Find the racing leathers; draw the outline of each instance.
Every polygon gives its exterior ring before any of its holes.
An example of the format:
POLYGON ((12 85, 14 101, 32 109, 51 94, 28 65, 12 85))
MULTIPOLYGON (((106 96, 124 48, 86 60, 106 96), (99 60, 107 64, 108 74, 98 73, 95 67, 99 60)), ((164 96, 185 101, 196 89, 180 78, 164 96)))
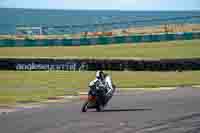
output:
POLYGON ((112 82, 111 77, 107 75, 103 80, 97 78, 94 80, 90 82, 89 86, 93 86, 97 81, 99 81, 101 86, 102 84, 106 90, 105 90, 106 92, 106 96, 110 97, 111 95, 112 97, 112 93, 113 94, 115 89, 112 82))

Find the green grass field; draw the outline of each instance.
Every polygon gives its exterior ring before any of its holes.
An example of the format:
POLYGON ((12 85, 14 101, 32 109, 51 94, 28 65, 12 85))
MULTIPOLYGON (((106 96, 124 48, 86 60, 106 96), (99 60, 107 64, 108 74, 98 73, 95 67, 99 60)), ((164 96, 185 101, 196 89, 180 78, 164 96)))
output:
MULTIPOLYGON (((0 104, 13 104, 17 102, 36 101, 41 101, 53 96, 59 96, 71 94, 75 94, 80 91, 87 91, 89 81, 93 80, 95 76, 95 72, 70 72, 56 71, 49 72, 45 71, 27 72, 3 71, 0 71, 0 104)), ((200 85, 200 71, 189 71, 187 72, 108 72, 113 78, 117 87, 122 88, 148 87, 158 87, 186 85, 200 85)))
POLYGON ((172 41, 168 42, 148 43, 128 44, 122 44, 114 45, 102 46, 98 45, 98 46, 65 47, 22 47, 0 48, 0 58, 9 57, 27 58, 34 57, 47 57, 68 58, 72 57, 81 58, 141 58, 150 59, 171 58, 191 58, 200 57, 200 40, 191 40, 189 41, 172 41))
MULTIPOLYGON (((70 58, 74 57, 79 58, 138 58, 149 59, 172 58, 191 58, 200 57, 200 40, 193 40, 189 41, 176 41, 166 42, 152 43, 126 44, 103 46, 92 46, 70 47, 22 47, 0 48, 0 58, 8 57, 25 58, 45 57, 66 58, 70 58)), ((95 72, 82 72, 46 71, 36 71, 32 72, 18 71, 0 71, 0 104, 15 104, 16 102, 37 101, 41 101, 46 99, 50 97, 66 95, 72 95, 76 94, 80 91, 86 91, 88 87, 88 83, 95 77, 95 72)), ((189 71, 185 72, 107 72, 112 75, 114 81, 119 88, 150 87, 176 86, 183 85, 200 85, 200 71, 189 71)))

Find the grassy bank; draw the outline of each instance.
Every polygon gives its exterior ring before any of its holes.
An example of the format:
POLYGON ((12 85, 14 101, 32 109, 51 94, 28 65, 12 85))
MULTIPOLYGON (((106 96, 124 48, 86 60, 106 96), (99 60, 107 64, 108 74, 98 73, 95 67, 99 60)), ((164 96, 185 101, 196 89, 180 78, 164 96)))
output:
POLYGON ((191 58, 200 57, 200 40, 192 40, 188 41, 173 41, 169 42, 147 43, 140 43, 136 45, 132 44, 121 44, 117 45, 101 46, 92 46, 70 47, 24 47, 0 48, 0 58, 7 57, 17 57, 17 58, 21 57, 25 58, 36 57, 50 57, 67 58, 71 57, 84 58, 92 57, 93 58, 114 58, 112 57, 119 58, 119 57, 126 58, 141 58, 150 59, 171 58, 191 58))
MULTIPOLYGON (((56 96, 60 96, 68 94, 74 94, 79 91, 83 91, 87 90, 88 82, 94 78, 95 74, 94 72, 65 72, 61 71, 53 72, 24 72, 4 71, 0 71, 0 104, 4 103, 9 103, 9 104, 17 102, 35 101, 39 101, 47 99, 49 97, 56 96)), ((166 86, 189 85, 196 85, 200 84, 200 71, 190 71, 186 72, 107 72, 112 75, 113 79, 118 87, 122 88, 145 87, 155 87, 166 86)))

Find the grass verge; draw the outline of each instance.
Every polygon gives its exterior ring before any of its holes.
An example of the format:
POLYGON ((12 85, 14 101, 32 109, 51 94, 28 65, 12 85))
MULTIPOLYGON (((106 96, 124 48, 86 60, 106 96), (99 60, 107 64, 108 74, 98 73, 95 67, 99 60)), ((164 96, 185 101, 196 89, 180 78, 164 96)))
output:
POLYGON ((200 57, 200 40, 190 40, 186 41, 172 41, 168 42, 146 43, 138 43, 137 45, 133 44, 126 44, 110 45, 104 46, 106 45, 91 46, 69 47, 61 47, 63 46, 57 47, 12 47, 0 48, 0 58, 10 57, 17 58, 36 58, 40 57, 68 58, 72 57, 83 58, 134 58, 153 59, 170 58, 195 58, 200 57))
MULTIPOLYGON (((14 104, 17 102, 36 102, 40 101, 45 100, 49 97, 59 96, 66 95, 70 94, 71 95, 75 94, 80 91, 87 91, 87 86, 89 81, 93 80, 95 76, 95 72, 72 72, 54 71, 50 72, 44 71, 24 72, 8 71, 0 71, 0 104, 14 104)), ((146 87, 144 88, 153 87, 164 87, 184 85, 200 85, 200 71, 188 71, 186 72, 107 72, 112 76, 114 81, 118 88, 125 88, 146 87)))

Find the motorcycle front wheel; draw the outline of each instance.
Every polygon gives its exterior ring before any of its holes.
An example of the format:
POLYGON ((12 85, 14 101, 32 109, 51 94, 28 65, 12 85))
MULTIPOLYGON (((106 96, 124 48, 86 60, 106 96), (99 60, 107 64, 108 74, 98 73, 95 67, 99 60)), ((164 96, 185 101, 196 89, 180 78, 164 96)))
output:
POLYGON ((81 111, 83 112, 87 112, 89 102, 87 100, 83 105, 81 111))

